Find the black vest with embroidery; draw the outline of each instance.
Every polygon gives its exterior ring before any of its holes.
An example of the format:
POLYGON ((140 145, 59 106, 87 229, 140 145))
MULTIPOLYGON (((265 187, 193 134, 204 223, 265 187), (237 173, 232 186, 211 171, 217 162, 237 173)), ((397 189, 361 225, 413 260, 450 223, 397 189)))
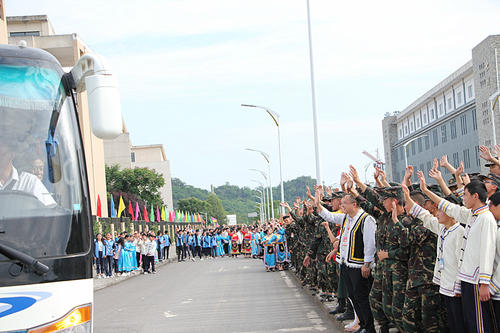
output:
MULTIPOLYGON (((369 214, 364 211, 358 218, 347 235, 345 236, 349 237, 349 244, 348 253, 346 257, 347 263, 362 266, 364 263, 364 248, 363 231, 364 223, 369 214)), ((340 233, 340 237, 341 237, 338 251, 336 257, 338 263, 341 263, 340 249, 341 247, 343 234, 347 220, 347 214, 345 214, 340 233)))

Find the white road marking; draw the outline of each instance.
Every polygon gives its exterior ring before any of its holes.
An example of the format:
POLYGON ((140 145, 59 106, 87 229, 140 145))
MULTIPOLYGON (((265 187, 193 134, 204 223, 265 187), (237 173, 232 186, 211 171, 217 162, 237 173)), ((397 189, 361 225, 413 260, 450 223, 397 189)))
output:
POLYGON ((166 318, 170 318, 178 316, 177 315, 170 312, 171 311, 166 311, 165 313, 164 311, 164 315, 166 318))

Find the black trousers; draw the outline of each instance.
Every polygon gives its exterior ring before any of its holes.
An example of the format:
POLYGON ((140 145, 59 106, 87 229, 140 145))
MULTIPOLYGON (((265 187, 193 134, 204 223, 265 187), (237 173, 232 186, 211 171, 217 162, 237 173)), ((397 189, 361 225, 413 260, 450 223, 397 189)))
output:
POLYGON ((106 275, 107 276, 112 276, 113 270, 113 256, 106 256, 104 259, 104 267, 106 275))
POLYGON ((468 282, 461 281, 462 305, 462 310, 464 321, 465 330, 468 332, 495 332, 495 319, 492 301, 485 302, 481 302, 479 296, 479 285, 467 283, 468 282))
POLYGON ((373 277, 365 278, 362 277, 360 268, 352 268, 342 263, 341 268, 341 277, 346 287, 348 295, 352 302, 356 313, 360 321, 360 327, 366 329, 370 332, 375 332, 374 321, 369 302, 369 295, 373 281, 373 277))
POLYGON ((146 272, 150 272, 150 267, 151 267, 153 272, 155 271, 155 267, 154 256, 146 256, 146 254, 143 258, 144 264, 144 271, 146 272))
POLYGON ((448 325, 450 332, 455 333, 466 333, 464 325, 464 320, 462 306, 462 299, 459 297, 453 297, 442 295, 443 304, 447 307, 446 308, 448 325))
POLYGON ((100 251, 98 252, 98 256, 96 256, 96 273, 99 274, 104 273, 104 260, 103 253, 104 252, 100 251))
POLYGON ((177 257, 178 257, 178 261, 180 261, 184 259, 183 252, 183 247, 184 246, 180 245, 176 247, 177 257))
POLYGON ((193 256, 199 256, 199 257, 201 260, 202 256, 201 246, 195 246, 195 255, 193 256))
POLYGON ((186 244, 184 245, 183 246, 183 259, 186 259, 188 255, 189 249, 188 245, 186 244))
POLYGON ((163 249, 163 258, 165 259, 169 259, 169 249, 170 245, 166 246, 163 249))
POLYGON ((224 248, 225 255, 229 255, 229 243, 224 243, 223 246, 223 250, 224 248))
POLYGON ((496 322, 497 332, 500 332, 500 301, 494 300, 492 301, 495 314, 496 322))

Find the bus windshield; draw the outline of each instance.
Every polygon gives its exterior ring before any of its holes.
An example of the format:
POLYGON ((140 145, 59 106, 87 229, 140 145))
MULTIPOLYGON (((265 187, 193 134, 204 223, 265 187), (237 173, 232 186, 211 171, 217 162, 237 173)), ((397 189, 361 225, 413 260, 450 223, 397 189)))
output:
MULTIPOLYGON (((39 60, 0 57, 0 243, 36 258, 55 258, 78 253, 88 252, 90 235, 84 194, 84 171, 82 146, 72 98, 66 95, 62 82, 63 73, 59 64, 39 60)), ((0 262, 12 260, 0 254, 0 262)))

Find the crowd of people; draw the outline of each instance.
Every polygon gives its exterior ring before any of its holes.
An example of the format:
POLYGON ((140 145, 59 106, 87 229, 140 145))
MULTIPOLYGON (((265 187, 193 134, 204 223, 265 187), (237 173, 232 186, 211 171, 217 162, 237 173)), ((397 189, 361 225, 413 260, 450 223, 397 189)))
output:
POLYGON ((171 243, 170 236, 166 233, 159 232, 156 234, 149 232, 135 232, 133 235, 123 232, 114 238, 108 232, 104 238, 102 234, 97 234, 94 243, 94 258, 97 278, 111 278, 117 276, 128 276, 133 271, 140 270, 145 274, 156 273, 155 263, 169 258, 169 250, 171 243))
POLYGON ((500 175, 500 163, 485 146, 480 146, 481 157, 488 160, 489 175, 467 175, 461 162, 457 169, 449 163, 446 156, 435 160, 427 175, 408 166, 402 183, 389 182, 383 170, 376 168, 373 186, 362 182, 354 166, 341 175, 340 190, 317 186, 313 194, 308 188, 306 200, 296 199, 292 208, 286 203, 281 204, 290 211, 279 224, 267 224, 270 239, 276 240, 276 235, 284 228, 285 246, 289 248, 291 262, 300 281, 314 291, 318 292, 326 302, 337 298, 338 306, 330 312, 338 315, 336 320, 354 320, 346 326, 346 331, 375 332, 375 320, 383 333, 394 327, 400 332, 499 332, 500 324, 500 175), (452 182, 443 180, 440 166, 453 175, 452 182), (438 184, 428 185, 429 178, 438 184))

